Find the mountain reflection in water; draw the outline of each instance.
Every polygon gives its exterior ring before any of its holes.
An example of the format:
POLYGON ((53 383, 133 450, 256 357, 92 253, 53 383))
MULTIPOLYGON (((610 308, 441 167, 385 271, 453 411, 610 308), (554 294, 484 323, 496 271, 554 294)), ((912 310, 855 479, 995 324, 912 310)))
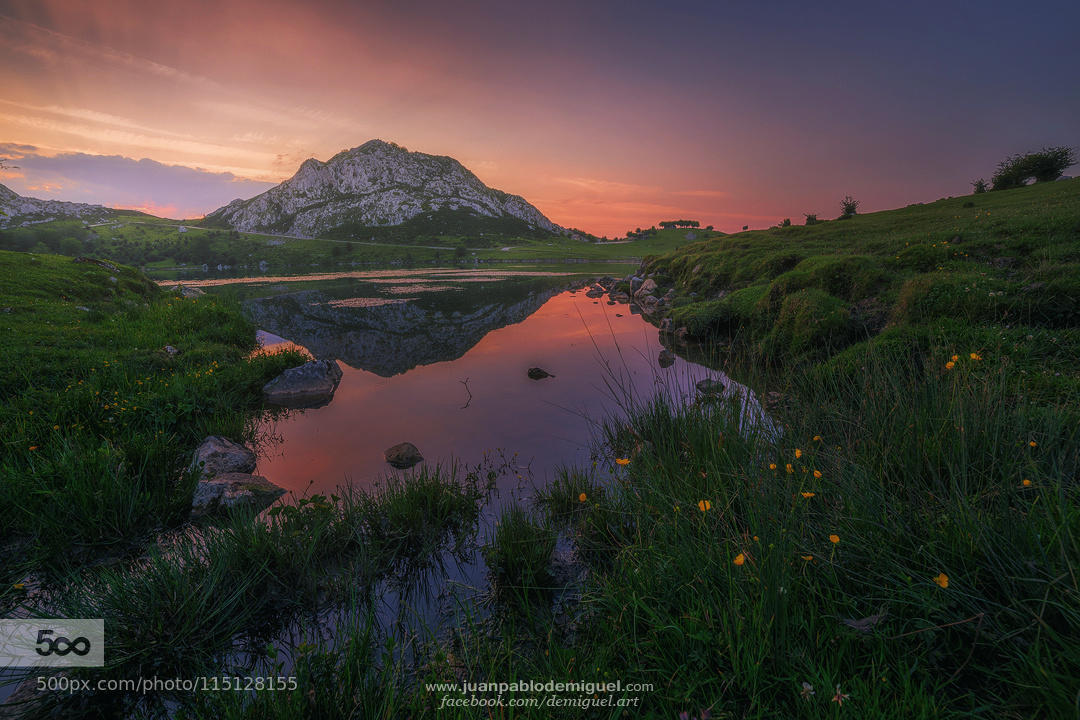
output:
POLYGON ((329 493, 346 481, 366 488, 394 470, 383 459, 383 450, 406 440, 418 446, 429 466, 454 462, 475 465, 491 452, 509 458, 516 467, 499 490, 514 495, 519 487, 549 483, 561 466, 590 466, 599 422, 621 412, 619 404, 631 396, 642 402, 663 391, 677 402, 690 402, 696 381, 709 377, 728 382, 735 398, 758 407, 752 395, 718 372, 680 358, 671 368, 659 368, 656 357, 662 348, 657 330, 624 305, 612 305, 566 290, 568 279, 546 279, 470 285, 465 290, 419 293, 407 302, 358 306, 332 302, 361 295, 356 286, 307 289, 246 302, 259 327, 308 348, 315 356, 339 358, 344 374, 332 403, 319 409, 291 413, 265 429, 277 441, 262 450, 257 473, 296 493, 329 493), (541 367, 555 376, 535 381, 526 375, 530 367, 541 367))
POLYGON ((306 290, 248 301, 247 312, 259 327, 306 347, 315 357, 339 359, 349 366, 387 377, 402 374, 418 366, 460 358, 492 330, 522 321, 558 292, 557 288, 540 289, 496 282, 489 286, 471 286, 467 290, 437 285, 410 289, 419 297, 355 297, 341 298, 322 290, 306 290), (437 297, 431 297, 427 289, 440 291, 437 297))

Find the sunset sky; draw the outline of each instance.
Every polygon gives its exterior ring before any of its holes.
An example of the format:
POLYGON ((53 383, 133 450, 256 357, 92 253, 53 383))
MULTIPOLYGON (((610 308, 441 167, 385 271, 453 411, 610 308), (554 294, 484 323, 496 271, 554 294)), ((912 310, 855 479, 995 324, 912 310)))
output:
POLYGON ((522 195, 557 223, 613 236, 666 219, 691 218, 726 230, 769 225, 810 212, 835 217, 845 193, 861 199, 863 212, 969 193, 972 179, 989 176, 1003 156, 1051 145, 1080 145, 1079 2, 882 3, 730 2, 506 2, 198 0, 160 4, 122 0, 0 0, 0 155, 19 167, 0 172, 0 181, 21 194, 142 209, 171 217, 197 217, 237 197, 249 197, 292 175, 305 158, 322 159, 376 137, 424 152, 453 156, 493 187, 522 195))

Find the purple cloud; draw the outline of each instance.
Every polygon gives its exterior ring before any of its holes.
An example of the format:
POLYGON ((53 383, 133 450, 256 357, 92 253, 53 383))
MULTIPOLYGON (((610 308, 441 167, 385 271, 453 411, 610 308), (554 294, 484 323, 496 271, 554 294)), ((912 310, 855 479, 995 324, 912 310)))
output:
POLYGON ((274 184, 239 177, 227 172, 213 172, 197 168, 164 164, 146 158, 138 160, 117 155, 95 155, 79 153, 44 154, 34 146, 0 142, 0 156, 18 168, 0 173, 0 181, 19 194, 34 197, 139 209, 158 215, 180 218, 189 218, 201 216, 237 198, 249 198, 270 188, 274 184))

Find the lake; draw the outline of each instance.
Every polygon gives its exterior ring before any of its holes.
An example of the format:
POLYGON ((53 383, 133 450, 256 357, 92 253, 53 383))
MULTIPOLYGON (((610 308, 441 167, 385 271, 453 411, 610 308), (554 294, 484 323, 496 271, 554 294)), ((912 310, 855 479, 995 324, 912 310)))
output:
POLYGON ((213 290, 238 294, 267 348, 285 344, 299 346, 317 357, 338 359, 344 374, 333 400, 325 407, 292 412, 264 425, 257 473, 296 494, 330 493, 346 482, 366 488, 395 470, 384 461, 383 450, 404 441, 418 446, 428 465, 478 464, 486 457, 505 457, 512 467, 502 491, 516 492, 519 479, 526 485, 547 483, 561 467, 592 464, 597 446, 599 422, 619 414, 627 402, 648 399, 660 391, 689 401, 696 382, 708 377, 730 382, 723 374, 679 357, 671 367, 661 368, 657 357, 664 348, 658 330, 643 318, 636 307, 587 296, 583 290, 595 275, 560 270, 470 270, 372 271, 311 278, 255 278, 213 281, 213 290), (526 373, 532 367, 541 367, 553 376, 533 381, 526 373))

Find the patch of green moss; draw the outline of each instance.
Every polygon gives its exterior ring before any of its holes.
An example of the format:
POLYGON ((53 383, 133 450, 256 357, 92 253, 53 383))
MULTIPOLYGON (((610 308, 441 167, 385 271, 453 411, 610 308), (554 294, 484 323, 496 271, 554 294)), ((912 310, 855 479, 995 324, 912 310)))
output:
POLYGON ((775 322, 764 341, 765 350, 775 358, 789 358, 822 356, 849 343, 853 334, 850 314, 844 301, 817 288, 806 288, 785 297, 775 322))
POLYGON ((733 334, 739 327, 754 323, 758 318, 757 306, 769 286, 762 284, 739 290, 729 294, 722 298, 694 303, 673 309, 671 315, 673 327, 686 327, 692 336, 700 336, 733 334))

